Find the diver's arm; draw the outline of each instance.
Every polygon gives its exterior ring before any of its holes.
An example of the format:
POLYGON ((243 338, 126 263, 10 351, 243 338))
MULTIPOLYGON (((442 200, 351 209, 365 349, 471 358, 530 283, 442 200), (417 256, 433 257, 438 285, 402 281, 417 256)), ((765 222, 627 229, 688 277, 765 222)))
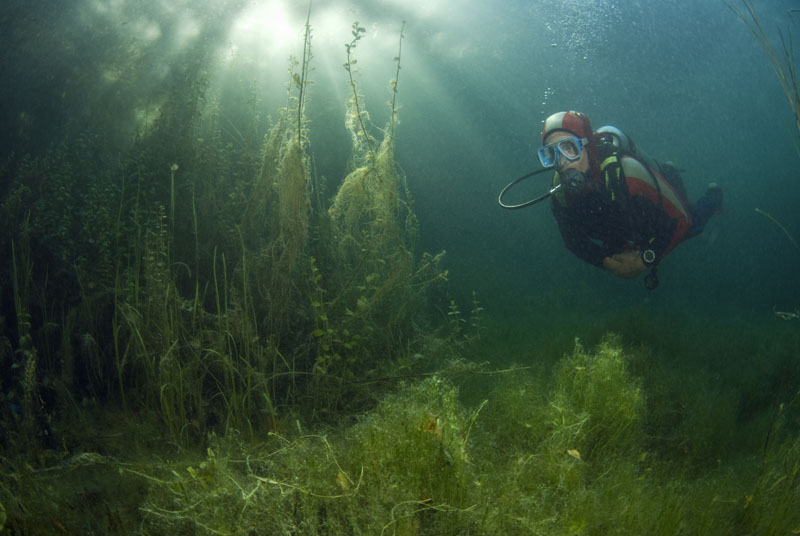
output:
POLYGON ((599 267, 603 267, 603 263, 608 254, 605 248, 595 243, 580 230, 580 227, 574 219, 567 211, 560 207, 553 205, 553 212, 565 245, 571 252, 584 261, 599 267))
POLYGON ((612 255, 604 258, 602 264, 605 269, 620 277, 631 279, 636 277, 646 270, 647 268, 642 259, 641 252, 637 250, 633 250, 612 255))
POLYGON ((675 231, 675 222, 661 209, 642 196, 637 196, 630 201, 630 209, 635 210, 637 214, 635 221, 639 224, 638 237, 634 244, 634 249, 610 255, 603 260, 603 267, 620 277, 631 279, 638 276, 650 267, 643 261, 643 251, 651 250, 656 265, 665 254, 671 239, 675 231))

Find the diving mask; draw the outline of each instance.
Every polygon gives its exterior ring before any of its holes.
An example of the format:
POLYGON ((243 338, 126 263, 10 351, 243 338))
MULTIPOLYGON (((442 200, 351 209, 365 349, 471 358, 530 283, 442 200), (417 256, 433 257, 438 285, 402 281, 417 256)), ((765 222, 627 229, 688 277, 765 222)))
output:
POLYGON ((580 159, 582 155, 582 149, 588 142, 588 138, 579 138, 570 136, 559 140, 550 144, 542 146, 538 150, 538 155, 541 165, 545 168, 557 166, 559 154, 567 160, 571 162, 580 159))

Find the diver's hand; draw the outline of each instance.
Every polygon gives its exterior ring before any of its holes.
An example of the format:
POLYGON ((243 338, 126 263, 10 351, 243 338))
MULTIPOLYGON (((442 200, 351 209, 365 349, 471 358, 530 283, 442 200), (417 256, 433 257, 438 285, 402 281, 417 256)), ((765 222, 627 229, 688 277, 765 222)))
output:
POLYGON ((638 250, 634 251, 628 251, 610 256, 603 259, 603 267, 609 271, 620 277, 631 279, 636 277, 647 269, 641 257, 641 253, 638 250))

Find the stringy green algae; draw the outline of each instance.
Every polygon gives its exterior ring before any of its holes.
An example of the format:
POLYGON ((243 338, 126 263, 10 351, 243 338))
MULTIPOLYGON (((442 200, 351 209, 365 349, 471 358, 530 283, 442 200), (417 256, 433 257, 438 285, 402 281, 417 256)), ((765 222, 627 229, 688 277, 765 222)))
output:
POLYGON ((468 408, 460 401, 457 387, 437 376, 405 384, 352 425, 324 434, 306 432, 299 427, 284 435, 272 434, 262 443, 245 445, 234 436, 211 439, 207 457, 197 465, 161 469, 166 477, 152 485, 144 512, 149 533, 258 534, 725 534, 768 523, 773 527, 758 534, 777 534, 796 528, 797 514, 783 508, 796 505, 800 494, 795 479, 800 456, 799 440, 787 442, 764 461, 772 464, 758 482, 774 483, 769 517, 759 517, 742 476, 721 467, 697 478, 682 472, 681 464, 653 453, 647 446, 645 427, 646 400, 640 380, 630 375, 620 339, 610 336, 589 353, 577 341, 573 353, 563 358, 551 380, 519 371, 501 376, 483 404, 468 408))

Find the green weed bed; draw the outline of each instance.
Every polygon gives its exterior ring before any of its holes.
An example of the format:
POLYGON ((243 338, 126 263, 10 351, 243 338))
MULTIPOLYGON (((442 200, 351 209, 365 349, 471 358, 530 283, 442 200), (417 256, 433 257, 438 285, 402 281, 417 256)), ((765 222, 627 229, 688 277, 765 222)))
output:
MULTIPOLYGON (((10 534, 102 533, 107 534, 438 534, 790 534, 800 528, 800 437, 792 424, 797 422, 797 400, 770 409, 757 441, 736 441, 744 426, 729 419, 730 428, 720 434, 719 414, 740 412, 739 401, 681 387, 678 374, 660 378, 664 391, 648 392, 646 385, 659 378, 634 376, 629 369, 647 356, 643 348, 624 350, 620 337, 608 336, 590 352, 579 344, 557 363, 552 374, 520 367, 494 374, 481 374, 480 368, 447 380, 447 373, 402 382, 371 410, 333 427, 309 426, 298 419, 283 421, 276 430, 248 440, 234 430, 222 436, 210 434, 203 449, 179 449, 139 438, 126 447, 120 437, 110 437, 94 452, 45 454, 40 467, 4 460, 11 469, 1 480, 5 530, 10 534)), ((151 430, 144 422, 136 429, 151 430)))

